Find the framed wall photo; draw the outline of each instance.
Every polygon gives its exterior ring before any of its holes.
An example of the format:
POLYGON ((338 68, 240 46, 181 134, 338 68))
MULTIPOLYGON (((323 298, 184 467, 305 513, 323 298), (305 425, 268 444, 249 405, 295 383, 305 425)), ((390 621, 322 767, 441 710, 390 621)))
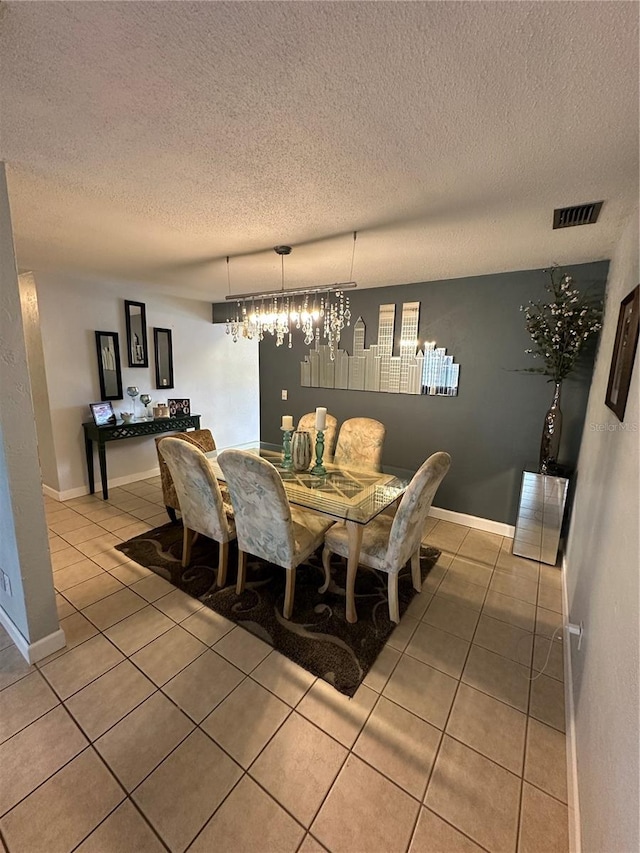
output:
POLYGON ((148 348, 146 318, 146 311, 144 303, 125 300, 125 313, 128 362, 128 367, 148 367, 148 348))
POLYGON ((98 426, 112 425, 116 423, 116 416, 111 402, 89 403, 95 425, 98 426))
POLYGON ((172 334, 171 329, 158 328, 154 328, 155 371, 156 373, 156 388, 161 389, 170 389, 174 387, 173 357, 172 342, 172 334))
POLYGON ((631 380, 639 333, 640 291, 639 284, 621 302, 615 341, 605 401, 606 405, 623 421, 631 380))
POLYGON ((168 399, 169 412, 171 417, 177 417, 185 415, 190 415, 190 399, 168 399))
POLYGON ((100 392, 102 401, 119 400, 123 398, 120 356, 119 349, 119 340, 117 332, 95 331, 100 392))

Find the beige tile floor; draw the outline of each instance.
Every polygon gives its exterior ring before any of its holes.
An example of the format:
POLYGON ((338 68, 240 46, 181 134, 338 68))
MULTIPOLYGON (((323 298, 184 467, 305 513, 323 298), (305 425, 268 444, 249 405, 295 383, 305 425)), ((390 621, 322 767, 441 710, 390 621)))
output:
POLYGON ((521 853, 562 853, 568 849, 561 641, 554 642, 545 674, 540 674, 554 629, 561 624, 560 570, 510 555, 511 540, 442 521, 429 521, 426 539, 443 553, 354 698, 350 701, 258 640, 123 556, 112 545, 166 521, 158 478, 111 490, 109 503, 88 496, 60 504, 46 498, 57 603, 69 646, 36 666, 27 666, 4 633, 0 637, 0 844, 11 853, 115 853, 173 851, 382 853, 471 853, 479 850, 521 853))

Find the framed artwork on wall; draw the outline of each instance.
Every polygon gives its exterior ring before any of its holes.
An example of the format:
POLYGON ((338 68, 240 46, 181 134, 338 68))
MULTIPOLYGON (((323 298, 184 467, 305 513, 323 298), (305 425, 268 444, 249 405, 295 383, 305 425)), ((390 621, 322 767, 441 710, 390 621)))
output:
POLYGON ((185 398, 181 399, 168 398, 168 403, 170 415, 172 417, 177 417, 186 415, 190 415, 190 400, 185 398))
POLYGON ((607 390, 605 403, 615 414, 623 422, 628 397, 639 333, 640 289, 640 284, 623 299, 621 303, 607 390))
POLYGON ((101 399, 105 401, 123 399, 122 383, 118 332, 95 331, 99 378, 101 399))
POLYGON ((125 314, 127 341, 128 367, 148 367, 148 349, 145 305, 143 303, 125 300, 125 314))
POLYGON ((158 328, 154 328, 154 347, 156 382, 156 388, 161 389, 170 389, 174 387, 172 336, 171 329, 158 328))

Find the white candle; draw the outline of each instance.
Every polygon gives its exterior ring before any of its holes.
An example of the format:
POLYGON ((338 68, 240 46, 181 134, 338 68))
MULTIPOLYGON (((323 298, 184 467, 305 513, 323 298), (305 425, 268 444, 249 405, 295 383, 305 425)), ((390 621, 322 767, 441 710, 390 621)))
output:
POLYGON ((327 408, 323 407, 316 407, 315 429, 320 431, 324 431, 326 427, 326 420, 327 408))
POLYGON ((282 429, 287 430, 293 430, 293 417, 289 415, 282 416, 282 429))

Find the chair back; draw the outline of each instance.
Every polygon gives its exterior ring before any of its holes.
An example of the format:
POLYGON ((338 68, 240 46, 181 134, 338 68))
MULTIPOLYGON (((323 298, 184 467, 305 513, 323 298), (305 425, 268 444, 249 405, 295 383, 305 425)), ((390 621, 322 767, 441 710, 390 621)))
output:
MULTIPOLYGON (((161 436, 155 439, 160 471, 164 503, 166 507, 170 507, 176 510, 180 510, 180 507, 172 477, 168 467, 159 449, 160 442, 165 440, 167 436, 161 436)), ((216 449, 216 445, 210 430, 205 428, 182 433, 177 433, 171 437, 181 440, 194 445, 204 452, 208 452, 216 449)))
POLYGON ((281 479, 273 464, 247 451, 229 449, 220 453, 217 459, 224 474, 233 505, 238 545, 240 550, 284 567, 294 566, 295 562, 295 545, 290 505, 281 479))
POLYGON ((175 436, 164 438, 158 445, 158 449, 169 469, 178 499, 184 527, 202 534, 220 542, 226 542, 233 537, 228 524, 220 488, 207 459, 199 448, 175 436))
POLYGON ((419 547, 423 534, 425 521, 438 487, 449 469, 451 458, 447 452, 437 452, 430 456, 417 471, 406 490, 395 515, 390 531, 386 564, 395 570, 403 567, 419 547))
MULTIPOLYGON (((332 415, 327 412, 326 419, 326 427, 324 431, 324 452, 323 459, 326 461, 332 461, 334 455, 337 435, 337 419, 332 415)), ((313 460, 315 460, 315 451, 316 437, 315 420, 316 416, 314 412, 303 415, 300 419, 297 429, 303 431, 307 431, 311 434, 313 460)))
POLYGON ((334 464, 364 470, 380 471, 383 446, 386 430, 385 426, 379 421, 368 418, 353 418, 345 421, 340 428, 334 458, 334 464))

